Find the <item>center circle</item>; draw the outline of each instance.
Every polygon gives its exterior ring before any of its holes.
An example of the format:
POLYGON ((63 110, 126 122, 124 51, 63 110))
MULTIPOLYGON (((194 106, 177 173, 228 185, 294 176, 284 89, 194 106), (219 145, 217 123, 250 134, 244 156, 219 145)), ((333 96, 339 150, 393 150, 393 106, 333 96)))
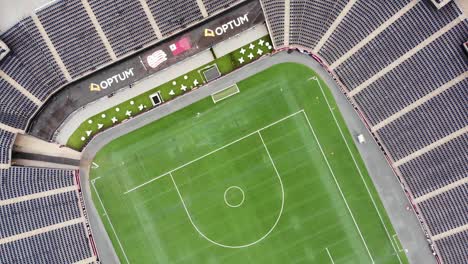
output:
POLYGON ((231 186, 225 190, 224 195, 224 202, 230 207, 234 208, 238 207, 242 205, 245 199, 245 195, 243 190, 240 187, 236 186, 231 186), (235 198, 239 197, 242 199, 235 199, 235 201, 229 201, 227 197, 228 196, 228 192, 230 197, 234 196, 235 198), (240 197, 239 195, 240 193, 240 197))

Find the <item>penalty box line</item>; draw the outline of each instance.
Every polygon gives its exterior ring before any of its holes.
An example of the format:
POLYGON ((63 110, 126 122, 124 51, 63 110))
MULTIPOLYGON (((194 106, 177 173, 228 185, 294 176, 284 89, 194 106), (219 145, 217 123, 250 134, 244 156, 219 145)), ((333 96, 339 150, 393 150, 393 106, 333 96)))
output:
POLYGON ((227 144, 214 150, 203 155, 197 158, 179 166, 156 177, 128 190, 124 193, 124 195, 132 192, 153 182, 174 172, 193 163, 202 159, 212 154, 230 146, 240 141, 257 133, 281 122, 300 113, 304 113, 304 109, 300 110, 271 123, 246 135, 227 144))

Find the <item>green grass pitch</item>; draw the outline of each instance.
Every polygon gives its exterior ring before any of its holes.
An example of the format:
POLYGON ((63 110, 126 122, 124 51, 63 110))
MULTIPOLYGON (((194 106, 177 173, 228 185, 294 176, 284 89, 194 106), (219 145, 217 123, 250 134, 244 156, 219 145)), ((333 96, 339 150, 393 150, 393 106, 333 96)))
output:
POLYGON ((94 161, 100 167, 90 170, 94 201, 117 253, 122 263, 373 263, 408 263, 405 254, 399 248, 398 240, 329 90, 313 71, 302 65, 287 63, 274 66, 237 84, 241 92, 214 104, 210 97, 111 142, 98 153, 94 161))

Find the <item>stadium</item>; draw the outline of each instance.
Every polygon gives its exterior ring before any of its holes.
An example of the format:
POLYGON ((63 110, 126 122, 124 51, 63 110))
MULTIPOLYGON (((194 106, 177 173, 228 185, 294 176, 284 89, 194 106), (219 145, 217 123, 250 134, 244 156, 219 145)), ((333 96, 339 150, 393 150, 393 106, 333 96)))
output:
POLYGON ((468 19, 468 1, 461 0, 57 0, 1 0, 0 9, 0 264, 131 263, 363 263, 468 264, 468 19))

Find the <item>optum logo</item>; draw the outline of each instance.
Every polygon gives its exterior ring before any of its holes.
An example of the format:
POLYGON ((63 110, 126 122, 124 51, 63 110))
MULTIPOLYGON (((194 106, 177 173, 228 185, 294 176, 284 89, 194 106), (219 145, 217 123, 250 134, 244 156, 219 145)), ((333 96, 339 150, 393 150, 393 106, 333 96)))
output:
POLYGON ((244 15, 230 21, 214 29, 205 29, 204 34, 205 37, 209 37, 220 36, 227 32, 227 31, 232 30, 242 25, 247 22, 249 22, 248 15, 249 14, 244 14, 244 15))
POLYGON ((91 91, 100 91, 104 89, 106 89, 110 87, 114 84, 127 80, 129 78, 134 76, 133 67, 129 69, 124 71, 98 83, 99 84, 93 83, 90 84, 89 89, 91 91))

